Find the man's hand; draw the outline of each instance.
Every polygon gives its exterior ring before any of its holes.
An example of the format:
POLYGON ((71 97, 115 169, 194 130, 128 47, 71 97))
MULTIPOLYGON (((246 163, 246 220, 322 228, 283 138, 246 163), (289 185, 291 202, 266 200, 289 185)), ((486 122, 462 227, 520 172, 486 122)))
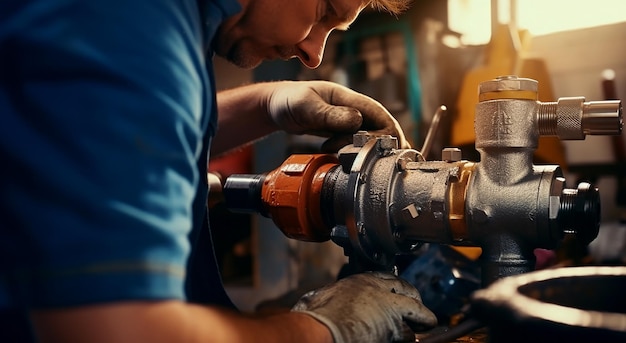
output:
POLYGON ((281 129, 289 133, 298 134, 310 134, 330 138, 323 143, 322 150, 329 152, 336 152, 342 147, 351 143, 353 134, 359 130, 366 130, 375 135, 382 135, 387 134, 398 138, 399 148, 410 148, 401 128, 395 118, 377 101, 367 96, 335 83, 324 81, 284 81, 273 83, 274 90, 268 99, 267 109, 272 119, 281 129))
POLYGON ((325 287, 305 294, 291 310, 308 314, 328 326, 336 343, 395 342, 404 341, 411 342, 415 341, 414 331, 435 326, 437 322, 435 315, 422 304, 420 295, 416 289, 407 282, 391 274, 376 272, 368 272, 347 277, 325 287))

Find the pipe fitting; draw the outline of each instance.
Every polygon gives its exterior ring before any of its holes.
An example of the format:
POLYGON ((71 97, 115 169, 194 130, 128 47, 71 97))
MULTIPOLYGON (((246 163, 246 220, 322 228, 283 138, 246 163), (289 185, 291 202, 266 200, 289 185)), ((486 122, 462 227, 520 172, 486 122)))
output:
POLYGON ((616 134, 622 131, 622 109, 620 101, 585 102, 583 98, 561 98, 558 102, 542 103, 537 100, 538 81, 511 76, 503 76, 480 84, 475 119, 476 147, 482 156, 480 162, 463 161, 458 148, 444 149, 441 161, 428 161, 415 149, 398 149, 397 140, 390 136, 375 136, 366 131, 358 131, 353 138, 353 144, 344 147, 332 158, 317 155, 290 157, 282 166, 263 177, 251 176, 230 176, 235 182, 224 186, 225 197, 243 203, 243 209, 249 208, 271 218, 288 237, 304 240, 319 241, 329 239, 343 247, 354 270, 392 270, 397 253, 410 253, 423 242, 480 247, 484 286, 502 277, 533 271, 535 265, 534 248, 554 248, 566 234, 574 234, 581 242, 588 243, 598 235, 600 201, 597 188, 583 182, 575 189, 566 189, 561 170, 557 165, 538 166, 533 164, 533 157, 540 135, 556 135, 563 139, 579 139, 588 134, 616 134))
POLYGON ((560 97, 557 102, 547 102, 543 103, 539 102, 537 113, 537 125, 542 136, 557 136, 562 140, 581 140, 585 139, 586 135, 620 135, 623 127, 622 111, 622 105, 620 100, 595 101, 586 102, 584 97, 560 97))
POLYGON ((537 100, 538 96, 538 83, 536 80, 525 78, 520 78, 514 75, 507 75, 495 78, 495 79, 482 82, 479 86, 479 102, 500 99, 537 100))

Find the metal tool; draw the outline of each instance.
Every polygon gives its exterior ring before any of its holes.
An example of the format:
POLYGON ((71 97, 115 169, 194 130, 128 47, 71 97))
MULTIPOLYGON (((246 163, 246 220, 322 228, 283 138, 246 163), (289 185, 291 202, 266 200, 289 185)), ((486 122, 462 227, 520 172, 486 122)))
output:
POLYGON ((341 149, 337 155, 322 154, 292 155, 278 168, 266 174, 246 175, 232 175, 226 180, 223 190, 227 205, 232 211, 257 212, 271 218, 288 237, 308 241, 322 241, 330 239, 344 248, 352 271, 375 270, 393 270, 395 255, 410 252, 424 242, 481 247, 482 284, 486 285, 502 277, 535 270, 534 248, 554 248, 568 233, 588 244, 597 236, 600 218, 600 201, 597 187, 584 182, 573 188, 568 188, 558 165, 533 166, 533 156, 540 135, 558 136, 562 139, 584 139, 586 135, 609 135, 622 133, 622 106, 620 100, 588 102, 583 98, 562 98, 555 102, 537 102, 538 81, 512 76, 504 76, 479 84, 479 100, 475 112, 476 147, 481 155, 480 163, 463 160, 459 148, 443 148, 441 161, 426 161, 418 150, 398 149, 397 138, 389 136, 374 136, 364 131, 354 134, 353 143, 341 149))
POLYGON ((433 118, 422 147, 421 152, 423 159, 427 159, 434 141, 435 135, 438 131, 441 118, 447 109, 447 106, 441 105, 434 114, 433 118))

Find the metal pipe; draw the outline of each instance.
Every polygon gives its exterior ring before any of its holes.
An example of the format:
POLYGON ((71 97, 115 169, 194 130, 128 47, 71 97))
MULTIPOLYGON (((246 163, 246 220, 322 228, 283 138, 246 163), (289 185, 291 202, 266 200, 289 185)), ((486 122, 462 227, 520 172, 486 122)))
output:
MULTIPOLYGON (((568 124, 559 116, 576 117, 562 109, 575 107, 569 99, 554 103, 537 102, 537 81, 513 76, 504 76, 481 83, 475 119, 476 146, 481 154, 481 162, 462 161, 456 152, 448 149, 442 161, 427 161, 415 149, 398 149, 396 137, 374 136, 363 130, 354 135, 352 144, 341 149, 337 155, 292 155, 282 166, 263 177, 247 176, 230 176, 238 181, 224 187, 224 193, 241 193, 239 185, 248 185, 255 190, 245 196, 261 197, 261 213, 271 218, 288 237, 313 241, 331 239, 343 248, 350 259, 351 270, 393 270, 396 253, 410 253, 423 242, 482 247, 483 284, 487 285, 501 277, 528 272, 534 268, 534 248, 555 248, 566 234, 572 234, 585 244, 597 237, 600 217, 600 201, 597 188, 583 182, 575 189, 565 188, 565 180, 558 165, 535 166, 531 160, 540 135, 556 132, 562 139, 578 135, 622 132, 621 102, 608 101, 585 104, 584 100, 577 99, 580 121, 568 124)), ((259 208, 257 199, 240 200, 246 208, 259 208)), ((226 204, 233 208, 242 208, 236 204, 226 204)), ((432 137, 424 145, 428 148, 432 137)))

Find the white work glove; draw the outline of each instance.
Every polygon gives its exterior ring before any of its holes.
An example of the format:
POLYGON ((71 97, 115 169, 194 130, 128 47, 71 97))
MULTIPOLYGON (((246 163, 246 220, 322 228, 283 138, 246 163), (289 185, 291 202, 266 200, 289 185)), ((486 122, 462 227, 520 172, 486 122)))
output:
POLYGON ((272 85, 275 89, 269 98, 268 109, 270 115, 274 122, 284 131, 294 134, 308 134, 330 138, 323 143, 322 150, 329 152, 335 152, 344 146, 352 143, 352 135, 359 130, 365 130, 374 135, 391 135, 398 138, 398 148, 410 148, 402 130, 396 119, 377 101, 367 96, 335 83, 327 81, 280 81, 272 85))
POLYGON ((435 315, 423 305, 418 291, 409 283, 391 274, 378 272, 369 272, 350 276, 317 290, 312 291, 304 295, 291 310, 305 313, 318 320, 329 328, 333 336, 335 343, 353 343, 411 342, 415 341, 415 331, 421 330, 435 326, 437 322, 435 315))

